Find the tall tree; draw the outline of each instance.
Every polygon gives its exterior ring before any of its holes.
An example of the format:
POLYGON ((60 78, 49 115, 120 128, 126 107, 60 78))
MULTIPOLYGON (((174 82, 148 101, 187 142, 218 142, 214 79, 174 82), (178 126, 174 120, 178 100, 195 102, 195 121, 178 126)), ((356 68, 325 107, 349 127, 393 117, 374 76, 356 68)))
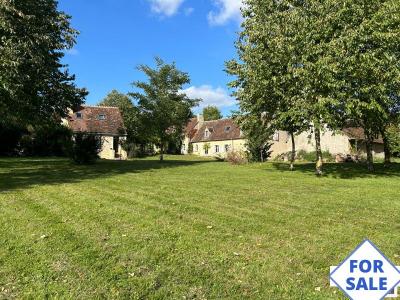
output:
POLYGON ((222 119, 222 115, 219 109, 215 106, 213 106, 209 105, 209 106, 204 107, 203 112, 203 116, 205 121, 217 120, 222 119))
POLYGON ((163 161, 165 148, 168 141, 178 133, 182 133, 184 127, 192 116, 192 108, 196 106, 200 100, 198 99, 192 99, 182 92, 183 85, 190 83, 190 78, 188 74, 177 69, 175 63, 171 64, 166 64, 161 58, 156 58, 156 67, 152 68, 146 65, 141 65, 137 68, 144 73, 148 78, 148 82, 135 82, 134 86, 142 90, 142 93, 138 92, 129 93, 131 96, 138 101, 138 108, 144 119, 147 127, 151 131, 154 143, 160 148, 160 161, 163 161))
POLYGON ((284 130, 289 132, 292 137, 291 169, 293 169, 293 163, 296 153, 294 136, 311 127, 311 122, 308 118, 307 106, 302 103, 302 91, 304 87, 305 79, 299 76, 300 70, 305 67, 303 62, 305 46, 304 37, 298 33, 306 28, 303 9, 304 2, 299 1, 265 1, 247 0, 243 13, 244 21, 242 25, 243 30, 236 45, 239 55, 239 61, 234 60, 227 63, 227 72, 238 78, 231 83, 231 87, 236 88, 236 96, 239 100, 240 110, 243 116, 242 120, 248 119, 258 122, 260 128, 264 128, 266 133, 270 133, 276 130, 284 130), (264 127, 263 122, 269 125, 264 127))
POLYGON ((390 163, 390 148, 387 131, 398 117, 400 109, 400 20, 398 16, 400 9, 400 1, 390 0, 371 0, 369 1, 351 1, 346 4, 342 3, 342 14, 346 16, 344 32, 332 47, 336 50, 336 58, 341 64, 339 75, 343 78, 341 88, 345 97, 344 106, 347 117, 356 121, 364 128, 366 138, 368 169, 373 170, 373 162, 372 147, 375 135, 382 134, 385 146, 385 162, 390 163))
POLYGON ((11 122, 26 123, 49 118, 54 115, 65 116, 68 109, 81 103, 87 94, 86 90, 77 88, 74 82, 74 76, 69 74, 68 69, 61 62, 65 50, 73 47, 78 32, 70 27, 70 16, 57 10, 57 0, 28 0, 20 1, 2 0, 0 4, 0 112, 3 122, 11 122))

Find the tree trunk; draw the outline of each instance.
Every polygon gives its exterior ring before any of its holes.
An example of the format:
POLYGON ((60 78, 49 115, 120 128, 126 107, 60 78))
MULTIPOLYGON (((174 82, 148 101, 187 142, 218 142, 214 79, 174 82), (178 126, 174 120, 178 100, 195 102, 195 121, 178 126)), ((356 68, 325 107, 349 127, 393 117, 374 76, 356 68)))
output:
POLYGON ((290 164, 290 170, 293 171, 294 169, 294 164, 296 156, 296 149, 294 133, 292 132, 290 132, 292 144, 292 148, 290 164))
POLYGON ((368 171, 374 172, 373 156, 372 152, 373 142, 373 138, 372 134, 370 130, 365 130, 366 145, 367 157, 367 165, 368 171))
POLYGON ((160 148, 160 162, 163 162, 164 160, 164 143, 161 143, 160 148))
POLYGON ((382 128, 381 133, 383 139, 384 145, 384 165, 385 167, 389 167, 391 163, 391 152, 389 142, 389 140, 384 129, 383 130, 382 128))
POLYGON ((321 133, 320 129, 316 127, 315 130, 315 134, 316 152, 316 158, 317 160, 316 165, 316 169, 315 171, 316 175, 320 176, 323 174, 322 169, 323 165, 323 161, 321 145, 321 133))

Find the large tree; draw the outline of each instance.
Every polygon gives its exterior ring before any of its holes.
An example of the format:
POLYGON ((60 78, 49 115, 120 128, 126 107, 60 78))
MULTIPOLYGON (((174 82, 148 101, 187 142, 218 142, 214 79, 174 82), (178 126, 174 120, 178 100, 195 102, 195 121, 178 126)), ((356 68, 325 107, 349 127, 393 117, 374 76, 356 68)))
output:
POLYGON ((132 85, 143 91, 130 93, 133 98, 137 100, 139 110, 147 127, 151 132, 153 142, 160 148, 160 162, 164 159, 164 154, 167 143, 174 137, 183 132, 183 129, 192 116, 192 108, 196 106, 200 100, 198 99, 192 99, 182 92, 183 86, 190 83, 190 78, 188 74, 177 69, 175 63, 169 64, 165 63, 162 59, 156 57, 156 68, 145 65, 141 65, 137 68, 144 73, 148 77, 148 82, 136 82, 132 85))
POLYGON ((358 1, 354 0, 342 5, 342 14, 347 17, 344 20, 345 30, 332 46, 336 52, 336 59, 340 61, 341 67, 338 75, 342 77, 343 105, 346 115, 365 129, 368 169, 373 170, 373 163, 372 146, 375 137, 380 134, 384 140, 386 164, 390 162, 390 149, 388 131, 391 126, 397 123, 400 109, 400 20, 398 16, 400 9, 400 1, 390 0, 380 0, 358 1))
POLYGON ((81 104, 87 93, 84 89, 80 89, 75 86, 74 76, 70 75, 65 65, 61 63, 65 50, 73 47, 78 32, 70 27, 70 17, 57 9, 57 1, 51 0, 26 0, 22 1, 2 0, 0 4, 0 112, 2 122, 30 123, 39 120, 47 119, 53 115, 65 116, 68 108, 81 104))
POLYGON ((222 118, 222 115, 220 110, 215 106, 210 105, 203 108, 203 116, 205 121, 218 120, 222 118))

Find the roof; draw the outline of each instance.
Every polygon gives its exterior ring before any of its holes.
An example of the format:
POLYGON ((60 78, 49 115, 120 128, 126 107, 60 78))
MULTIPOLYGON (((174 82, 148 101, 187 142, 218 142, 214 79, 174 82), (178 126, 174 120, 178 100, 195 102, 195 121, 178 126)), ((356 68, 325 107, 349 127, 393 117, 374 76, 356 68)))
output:
POLYGON ((196 126, 198 123, 198 118, 196 117, 193 118, 192 117, 186 126, 184 130, 184 134, 191 139, 193 138, 197 131, 196 126))
POLYGON ((222 120, 206 121, 201 124, 199 129, 194 135, 190 142, 198 142, 219 141, 239 139, 242 139, 241 131, 239 127, 235 123, 232 119, 220 119, 222 120), (206 136, 206 131, 208 131, 208 136, 206 136))
MULTIPOLYGON (((341 131, 351 139, 360 140, 365 140, 365 133, 363 128, 359 127, 349 127, 342 129, 343 130, 341 131)), ((374 139, 374 143, 384 144, 382 137, 379 136, 378 138, 374 139)))
POLYGON ((105 135, 112 135, 117 136, 126 135, 125 129, 122 116, 118 107, 113 107, 84 106, 81 106, 72 113, 68 118, 68 123, 73 132, 84 132, 100 134, 105 135), (104 119, 99 118, 104 114, 104 119), (82 114, 80 118, 78 117, 79 113, 82 114))

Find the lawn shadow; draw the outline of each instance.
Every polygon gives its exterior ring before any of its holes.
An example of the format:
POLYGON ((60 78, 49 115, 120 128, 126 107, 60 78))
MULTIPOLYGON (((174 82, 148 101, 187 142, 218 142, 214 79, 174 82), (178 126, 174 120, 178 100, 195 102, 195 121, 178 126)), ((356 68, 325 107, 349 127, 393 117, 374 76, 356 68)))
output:
POLYGON ((112 161, 102 160, 92 165, 74 165, 71 161, 64 159, 30 159, 0 158, 0 193, 14 190, 27 188, 36 185, 47 185, 79 182, 84 180, 105 177, 109 177, 121 174, 150 172, 154 170, 190 166, 214 162, 210 160, 182 160, 175 158, 169 159, 162 162, 155 160, 112 161))
MULTIPOLYGON (((393 163, 388 167, 384 167, 383 163, 375 163, 375 172, 368 172, 366 164, 356 163, 345 163, 341 164, 337 163, 326 163, 323 167, 323 177, 326 177, 342 179, 365 178, 388 177, 400 177, 400 163, 393 163)), ((280 163, 276 162, 271 164, 275 169, 282 172, 300 172, 309 175, 315 176, 315 163, 300 163, 295 165, 295 171, 289 171, 289 164, 285 163, 280 163)))

